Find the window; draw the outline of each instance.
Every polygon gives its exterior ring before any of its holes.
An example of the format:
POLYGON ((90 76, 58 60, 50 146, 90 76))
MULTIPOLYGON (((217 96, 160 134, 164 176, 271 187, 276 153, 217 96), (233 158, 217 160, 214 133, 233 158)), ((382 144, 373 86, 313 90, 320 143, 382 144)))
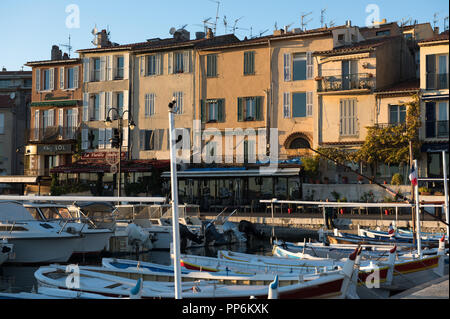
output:
POLYGON ((284 93, 283 96, 283 112, 284 118, 290 118, 291 116, 290 99, 290 93, 284 93))
POLYGON ((254 65, 254 58, 255 52, 253 51, 247 51, 249 52, 244 52, 244 75, 251 75, 255 74, 254 65))
POLYGON ((393 105, 389 105, 389 124, 396 124, 405 123, 406 121, 406 106, 393 105))
POLYGON ((123 111, 124 101, 124 97, 123 92, 119 92, 117 93, 116 94, 116 107, 120 115, 122 115, 123 111))
POLYGON ((357 119, 357 108, 356 99, 344 99, 340 101, 340 136, 354 136, 358 134, 357 119))
POLYGON ((155 75, 157 74, 157 70, 156 57, 155 55, 151 55, 147 57, 147 75, 155 75))
POLYGON ((290 143, 288 149, 308 149, 310 148, 310 144, 306 139, 299 137, 295 139, 290 143))
POLYGON ((45 69, 47 70, 43 70, 43 85, 42 89, 45 91, 46 90, 50 90, 50 69, 45 69))
POLYGON ((100 81, 101 65, 101 63, 100 58, 93 58, 93 76, 92 81, 100 81))
POLYGON ((174 96, 176 100, 176 107, 177 111, 176 114, 183 114, 183 92, 174 92, 173 94, 173 98, 174 96))
POLYGON ((306 80, 306 64, 307 66, 306 59, 306 54, 304 53, 293 54, 293 79, 294 81, 301 80, 306 80))
POLYGON ((376 36, 389 36, 390 34, 390 30, 380 30, 382 31, 377 31, 376 34, 376 36))
POLYGON ((140 130, 140 150, 146 151, 147 150, 161 150, 162 148, 162 144, 164 137, 164 129, 158 129, 154 130, 140 130))
POLYGON ((75 131, 77 127, 78 123, 78 109, 74 108, 75 109, 67 109, 66 114, 66 137, 70 139, 75 137, 75 131))
POLYGON ((426 55, 426 89, 448 89, 448 54, 443 55, 426 55))
POLYGON ((67 71, 67 85, 68 89, 71 89, 75 87, 74 82, 74 68, 69 68, 67 71))
POLYGON ((4 134, 5 122, 5 117, 4 113, 0 113, 0 134, 4 134))
POLYGON ((183 52, 176 52, 178 53, 174 53, 174 73, 183 73, 184 71, 183 56, 183 52))
POLYGON ((238 121, 259 121, 263 120, 262 111, 262 97, 246 97, 244 98, 238 98, 238 121))
POLYGON ((155 93, 145 94, 145 117, 147 118, 155 114, 155 93))
POLYGON ((117 64, 115 79, 123 79, 124 75, 124 58, 123 56, 119 56, 117 57, 116 58, 116 66, 117 64))
POLYGON ((449 105, 448 101, 443 101, 439 102, 426 102, 425 114, 426 138, 443 137, 448 137, 449 127, 449 114, 448 109, 449 105))
POLYGON ((0 88, 5 88, 9 87, 12 83, 11 80, 0 80, 0 88))
POLYGON ((92 105, 93 113, 92 111, 92 116, 90 120, 92 120, 96 121, 100 120, 100 96, 97 92, 97 94, 93 94, 91 95, 92 105))
POLYGON ((201 118, 203 123, 208 122, 208 123, 219 122, 224 122, 225 114, 225 108, 224 110, 225 100, 223 99, 210 99, 212 100, 201 101, 201 118))
POLYGON ((344 41, 345 37, 345 34, 339 34, 338 37, 338 41, 344 41))
POLYGON ((217 54, 209 54, 211 55, 207 55, 207 77, 216 77, 217 75, 217 54))
POLYGON ((292 116, 293 118, 298 117, 306 117, 307 115, 307 96, 306 92, 301 92, 303 93, 293 93, 292 96, 292 116))
POLYGON ((44 110, 43 113, 43 117, 42 122, 44 131, 47 127, 53 127, 54 125, 54 110, 50 109, 52 110, 44 110))

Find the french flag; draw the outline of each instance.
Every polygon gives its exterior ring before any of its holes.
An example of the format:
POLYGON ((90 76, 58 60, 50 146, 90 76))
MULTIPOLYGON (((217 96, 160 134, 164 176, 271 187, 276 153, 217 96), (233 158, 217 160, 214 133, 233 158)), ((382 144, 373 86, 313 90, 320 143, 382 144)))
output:
POLYGON ((414 164, 413 165, 411 169, 411 171, 409 175, 409 178, 413 186, 417 186, 418 182, 417 184, 417 173, 415 169, 414 164))

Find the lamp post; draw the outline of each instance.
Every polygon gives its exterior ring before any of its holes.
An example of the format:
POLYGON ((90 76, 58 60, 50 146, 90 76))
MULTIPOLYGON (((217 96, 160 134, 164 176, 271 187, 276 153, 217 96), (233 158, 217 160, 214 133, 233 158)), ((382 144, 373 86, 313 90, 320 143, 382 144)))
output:
POLYGON ((130 121, 128 121, 128 127, 132 130, 134 130, 135 126, 135 124, 132 118, 131 113, 127 110, 126 110, 121 113, 120 112, 117 108, 110 108, 108 111, 106 121, 105 119, 105 124, 109 127, 112 123, 112 121, 110 117, 109 118, 109 114, 113 109, 117 113, 118 119, 118 134, 119 134, 117 143, 119 153, 118 174, 117 182, 118 194, 118 198, 120 198, 121 194, 121 153, 122 149, 123 131, 123 119, 124 115, 128 112, 130 117, 130 121))

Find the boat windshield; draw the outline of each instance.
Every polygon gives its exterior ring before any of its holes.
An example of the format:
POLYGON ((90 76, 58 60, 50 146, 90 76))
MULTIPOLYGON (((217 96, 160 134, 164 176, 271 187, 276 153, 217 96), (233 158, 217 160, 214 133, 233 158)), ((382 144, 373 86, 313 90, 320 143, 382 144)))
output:
POLYGON ((39 213, 38 209, 34 207, 26 207, 26 208, 28 211, 32 216, 34 220, 43 220, 40 214, 39 213))
POLYGON ((42 207, 41 210, 43 215, 46 220, 65 219, 72 219, 72 217, 69 212, 67 208, 61 207, 42 207))

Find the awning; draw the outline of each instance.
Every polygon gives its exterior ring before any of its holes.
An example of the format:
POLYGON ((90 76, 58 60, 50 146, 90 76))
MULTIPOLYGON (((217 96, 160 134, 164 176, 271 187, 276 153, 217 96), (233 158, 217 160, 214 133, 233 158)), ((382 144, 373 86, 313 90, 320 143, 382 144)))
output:
MULTIPOLYGON (((260 169, 247 169, 239 167, 237 168, 214 168, 194 169, 190 169, 183 171, 177 172, 177 177, 182 178, 211 178, 244 177, 286 176, 298 176, 300 168, 279 168, 275 170, 276 171, 269 175, 264 175, 260 169)), ((170 171, 162 173, 161 177, 166 178, 170 178, 170 171)), ((261 169, 268 168, 265 167, 261 169)))
POLYGON ((424 143, 421 147, 421 152, 426 153, 440 152, 444 151, 449 152, 449 146, 448 142, 444 142, 440 143, 424 143))
POLYGON ((39 176, 0 176, 0 183, 23 183, 36 184, 38 181, 39 176))
POLYGON ((448 100, 449 98, 449 94, 437 94, 435 95, 422 95, 421 98, 422 101, 426 101, 441 100, 448 100))
MULTIPOLYGON (((81 160, 71 164, 58 166, 50 169, 50 173, 114 173, 117 171, 109 164, 104 162, 84 160, 81 160)), ((121 160, 121 173, 140 172, 151 172, 155 168, 162 168, 169 167, 171 161, 165 160, 121 160)))

